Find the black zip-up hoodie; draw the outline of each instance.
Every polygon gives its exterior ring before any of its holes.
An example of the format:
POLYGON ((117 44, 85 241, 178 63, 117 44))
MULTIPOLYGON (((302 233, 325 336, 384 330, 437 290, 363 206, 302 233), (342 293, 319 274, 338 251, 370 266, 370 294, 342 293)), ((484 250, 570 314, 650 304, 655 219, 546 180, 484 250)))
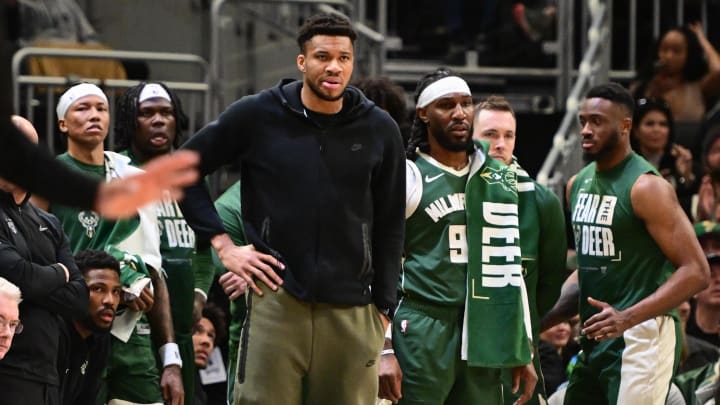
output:
POLYGON ((75 264, 68 240, 57 218, 37 208, 28 202, 29 196, 20 204, 16 204, 11 194, 0 191, 0 275, 20 287, 23 300, 19 308, 21 322, 25 325, 23 332, 14 337, 11 348, 0 364, 0 388, 4 375, 51 385, 58 385, 57 365, 59 330, 63 322, 61 316, 71 319, 85 317, 88 310, 88 290, 82 275, 75 264), (69 281, 65 283, 65 272, 58 263, 65 265, 70 273, 69 281))
MULTIPOLYGON (((200 171, 203 176, 226 164, 239 161, 241 165, 241 192, 243 221, 249 242, 262 252, 272 254, 286 265, 285 271, 275 270, 284 279, 284 287, 299 300, 340 304, 363 305, 374 302, 382 312, 391 314, 395 307, 404 233, 405 187, 405 156, 399 129, 387 113, 377 107, 358 90, 350 86, 345 91, 342 110, 332 117, 306 111, 300 99, 302 82, 284 79, 276 87, 240 99, 188 141, 182 148, 198 151, 201 156, 200 171)), ((180 205, 187 221, 196 232, 199 246, 206 245, 212 236, 225 232, 203 182, 185 190, 186 196, 180 205)))

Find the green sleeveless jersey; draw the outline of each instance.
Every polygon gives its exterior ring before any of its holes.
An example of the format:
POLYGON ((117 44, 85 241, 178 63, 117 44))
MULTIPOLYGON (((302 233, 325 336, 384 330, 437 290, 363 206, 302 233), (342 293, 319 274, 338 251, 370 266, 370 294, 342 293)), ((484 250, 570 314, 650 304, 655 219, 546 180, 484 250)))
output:
POLYGON ((644 224, 634 213, 630 196, 632 187, 640 175, 649 173, 658 175, 657 171, 643 158, 631 151, 629 156, 614 168, 606 171, 596 171, 596 163, 591 163, 579 172, 572 186, 570 197, 571 220, 575 237, 579 275, 581 320, 584 321, 599 311, 586 302, 591 297, 608 303, 618 310, 626 309, 650 295, 667 280, 673 270, 644 224))
POLYGON ((415 162, 407 161, 407 192, 406 233, 404 246, 405 258, 399 286, 404 296, 418 298, 438 304, 464 306, 467 287, 467 253, 465 195, 469 166, 459 172, 441 164, 428 155, 420 153, 415 162))
MULTIPOLYGON (((195 250, 195 234, 188 225, 176 201, 170 197, 169 192, 162 201, 156 204, 157 212, 157 217, 160 235, 160 249, 162 256, 163 269, 170 271, 175 268, 182 267, 188 267, 192 265, 192 260, 195 250)), ((126 156, 130 159, 130 164, 134 166, 139 166, 136 158, 127 150, 120 152, 121 155, 126 156)))

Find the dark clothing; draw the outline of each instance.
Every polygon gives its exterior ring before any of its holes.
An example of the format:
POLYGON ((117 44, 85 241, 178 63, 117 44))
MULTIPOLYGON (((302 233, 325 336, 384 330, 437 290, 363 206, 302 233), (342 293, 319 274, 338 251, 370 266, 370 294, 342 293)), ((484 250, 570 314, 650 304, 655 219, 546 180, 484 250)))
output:
POLYGON ((686 324, 686 334, 697 338, 707 342, 717 347, 720 347, 720 336, 716 333, 706 333, 700 329, 695 320, 696 307, 696 303, 693 301, 691 301, 691 311, 690 315, 686 324))
POLYGON ((540 357, 541 367, 545 385, 546 394, 549 396, 556 391, 561 384, 568 380, 567 368, 569 363, 579 350, 579 346, 571 339, 559 354, 555 346, 541 339, 538 347, 540 357))
POLYGON ((65 322, 60 335, 60 347, 58 357, 58 370, 61 382, 60 386, 62 402, 65 405, 95 405, 100 392, 103 371, 106 367, 110 348, 110 333, 96 332, 84 339, 78 333, 72 322, 65 322))
POLYGON ((195 379, 194 396, 193 400, 192 405, 208 405, 208 397, 203 387, 199 373, 198 369, 195 374, 195 379))
POLYGON ((5 405, 61 405, 60 395, 57 386, 28 380, 9 375, 4 375, 0 378, 2 381, 2 390, 0 393, 0 404, 5 405))
POLYGON ((702 340, 686 334, 685 340, 687 351, 687 356, 681 363, 677 373, 675 374, 679 374, 711 364, 715 363, 718 359, 720 354, 718 347, 702 340))
POLYGON ((93 208, 98 192, 100 181, 78 173, 55 159, 46 151, 31 142, 15 128, 8 118, 0 117, 0 176, 55 203, 88 209, 93 208))
POLYGON ((5 376, 11 375, 17 378, 57 386, 59 382, 57 371, 58 336, 62 321, 61 316, 71 318, 84 316, 88 307, 88 290, 81 274, 74 262, 67 238, 63 232, 59 222, 54 216, 38 209, 26 201, 17 206, 9 193, 2 192, 0 196, 0 275, 19 287, 24 299, 19 308, 21 321, 24 325, 24 332, 15 336, 12 347, 0 364, 0 393, 4 393, 8 383, 5 376), (69 271, 69 282, 65 282, 65 272, 57 263, 63 263, 69 271))
MULTIPOLYGON (((302 82, 285 79, 276 87, 241 99, 230 106, 218 119, 201 130, 182 147, 198 151, 201 157, 200 170, 202 177, 223 165, 239 161, 241 165, 241 202, 244 227, 250 243, 261 252, 271 254, 285 264, 286 270, 277 272, 284 280, 283 287, 299 300, 334 304, 365 305, 374 302, 381 311, 391 311, 395 308, 404 231, 405 156, 399 130, 389 115, 376 106, 354 87, 348 87, 344 95, 342 111, 332 116, 306 112, 300 97, 302 82)), ((180 204, 186 219, 198 236, 198 247, 206 245, 211 237, 225 231, 203 182, 186 189, 186 196, 180 204)))

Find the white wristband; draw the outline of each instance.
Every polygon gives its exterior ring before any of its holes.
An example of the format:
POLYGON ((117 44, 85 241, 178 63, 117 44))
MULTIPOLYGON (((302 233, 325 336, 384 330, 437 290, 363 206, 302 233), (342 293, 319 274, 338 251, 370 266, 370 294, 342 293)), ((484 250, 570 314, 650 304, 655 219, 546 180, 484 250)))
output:
POLYGON ((383 349, 380 354, 382 356, 389 354, 395 354, 394 349, 383 349))
POLYGON ((177 365, 182 368, 182 360, 180 354, 178 344, 171 342, 163 345, 159 348, 159 355, 163 363, 163 368, 167 367, 171 365, 177 365))
POLYGON ((391 322, 387 324, 389 325, 388 326, 385 332, 385 338, 387 339, 391 339, 392 341, 392 322, 391 322))

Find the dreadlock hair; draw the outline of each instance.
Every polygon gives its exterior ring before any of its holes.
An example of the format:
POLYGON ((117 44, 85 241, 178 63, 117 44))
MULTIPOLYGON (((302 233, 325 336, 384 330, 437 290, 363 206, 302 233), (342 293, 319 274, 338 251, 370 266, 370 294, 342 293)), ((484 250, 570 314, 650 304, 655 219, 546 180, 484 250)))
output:
MULTIPOLYGON (((406 152, 406 157, 410 160, 414 161, 417 157, 417 149, 425 153, 429 153, 428 130, 427 124, 420 119, 417 113, 415 113, 412 124, 410 134, 410 138, 407 145, 406 152)), ((446 77, 453 76, 459 76, 447 68, 443 67, 439 67, 434 71, 425 75, 418 84, 414 94, 414 102, 417 104, 419 97, 423 90, 433 83, 446 77)), ((468 147, 473 148, 472 143, 468 147)), ((472 150, 467 151, 472 153, 472 150)))
MULTIPOLYGON (((116 146, 114 150, 119 151, 129 149, 138 127, 137 121, 139 104, 138 100, 142 90, 149 82, 142 82, 139 84, 130 88, 118 99, 116 117, 114 130, 116 146)), ((188 129, 188 119, 182 107, 181 100, 174 91, 169 88, 162 82, 154 82, 166 90, 170 96, 173 107, 173 113, 176 123, 176 132, 172 147, 176 149, 180 146, 180 139, 184 136, 184 131, 188 129)))

